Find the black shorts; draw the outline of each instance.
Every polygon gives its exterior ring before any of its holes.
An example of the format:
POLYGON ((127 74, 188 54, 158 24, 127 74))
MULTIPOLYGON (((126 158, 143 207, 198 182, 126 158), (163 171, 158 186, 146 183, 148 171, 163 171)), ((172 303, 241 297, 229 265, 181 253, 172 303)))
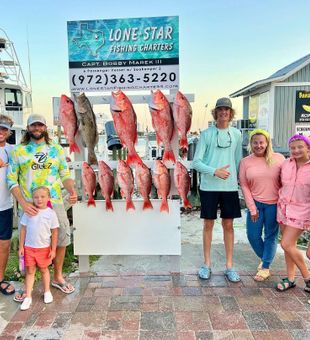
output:
POLYGON ((8 209, 3 211, 0 211, 0 240, 10 240, 12 236, 13 218, 13 208, 8 209))
POLYGON ((241 217, 240 203, 239 198, 238 191, 231 192, 209 191, 205 191, 199 190, 201 203, 201 212, 200 217, 204 219, 210 219, 214 220, 217 219, 217 212, 219 207, 221 212, 219 217, 230 219, 241 217))

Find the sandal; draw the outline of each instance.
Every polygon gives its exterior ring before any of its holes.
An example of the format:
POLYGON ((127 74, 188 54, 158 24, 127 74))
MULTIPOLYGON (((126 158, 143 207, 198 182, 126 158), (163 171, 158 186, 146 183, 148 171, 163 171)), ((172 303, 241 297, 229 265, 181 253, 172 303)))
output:
POLYGON ((67 282, 59 283, 61 282, 53 282, 51 283, 52 287, 56 288, 60 290, 64 293, 66 294, 70 294, 74 292, 75 290, 74 286, 67 282))
POLYGON ((3 280, 1 281, 0 282, 0 290, 2 294, 7 295, 11 295, 15 293, 15 290, 13 286, 14 285, 12 285, 8 282, 4 280, 3 280), (10 292, 9 287, 11 287, 14 289, 12 290, 10 292), (2 287, 2 285, 5 285, 5 287, 2 287))
POLYGON ((224 272, 225 277, 226 276, 229 281, 234 282, 239 282, 241 280, 240 277, 236 271, 232 268, 228 269, 227 268, 224 272))
POLYGON ((19 289, 21 290, 18 290, 16 295, 15 295, 13 299, 15 302, 22 303, 26 297, 26 293, 23 289, 19 289))
POLYGON ((278 283, 276 287, 276 290, 282 292, 295 287, 296 285, 295 281, 291 281, 287 278, 285 278, 281 280, 282 281, 278 283), (281 288, 277 287, 280 285, 281 288))
POLYGON ((259 269, 254 277, 254 280, 260 282, 266 281, 266 280, 271 276, 270 271, 269 269, 259 269))

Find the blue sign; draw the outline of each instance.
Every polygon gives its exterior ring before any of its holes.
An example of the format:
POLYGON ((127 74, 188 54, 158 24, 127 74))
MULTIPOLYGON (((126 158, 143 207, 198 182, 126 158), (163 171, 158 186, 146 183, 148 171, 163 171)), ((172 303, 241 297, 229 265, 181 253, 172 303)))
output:
POLYGON ((178 16, 167 17, 135 18, 119 19, 71 21, 67 23, 68 34, 69 63, 71 91, 75 92, 88 91, 103 91, 117 89, 152 89, 156 88, 177 89, 179 81, 178 71, 179 57, 179 33, 178 16), (137 66, 143 66, 148 68, 140 70, 137 66))

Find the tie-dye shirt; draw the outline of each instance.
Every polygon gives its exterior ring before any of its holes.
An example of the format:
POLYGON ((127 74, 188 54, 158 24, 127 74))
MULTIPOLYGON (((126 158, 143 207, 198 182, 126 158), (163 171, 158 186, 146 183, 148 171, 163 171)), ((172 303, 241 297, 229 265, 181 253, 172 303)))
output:
POLYGON ((60 204, 63 202, 61 192, 61 183, 70 178, 70 172, 65 157, 64 151, 62 147, 52 141, 49 145, 44 142, 38 144, 31 141, 26 145, 20 144, 16 146, 12 152, 10 159, 7 180, 8 186, 10 190, 19 185, 23 195, 27 201, 32 201, 32 190, 37 187, 42 186, 48 187, 50 191, 52 204, 60 204))

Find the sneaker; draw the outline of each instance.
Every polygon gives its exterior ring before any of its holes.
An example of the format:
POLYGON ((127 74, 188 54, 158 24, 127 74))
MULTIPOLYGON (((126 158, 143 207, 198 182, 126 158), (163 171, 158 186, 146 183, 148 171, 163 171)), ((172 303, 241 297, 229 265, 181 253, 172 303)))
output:
POLYGON ((44 293, 44 303, 48 304, 52 302, 53 302, 53 297, 50 291, 48 291, 44 293))
POLYGON ((198 272, 199 279, 200 278, 206 280, 210 279, 211 275, 211 268, 204 264, 204 265, 201 266, 198 272))
POLYGON ((24 311, 29 309, 32 303, 32 298, 27 297, 25 298, 24 299, 20 307, 20 310, 24 311))
POLYGON ((225 277, 226 276, 229 281, 234 282, 239 282, 241 280, 240 277, 236 271, 232 268, 228 269, 227 268, 224 272, 225 277))

